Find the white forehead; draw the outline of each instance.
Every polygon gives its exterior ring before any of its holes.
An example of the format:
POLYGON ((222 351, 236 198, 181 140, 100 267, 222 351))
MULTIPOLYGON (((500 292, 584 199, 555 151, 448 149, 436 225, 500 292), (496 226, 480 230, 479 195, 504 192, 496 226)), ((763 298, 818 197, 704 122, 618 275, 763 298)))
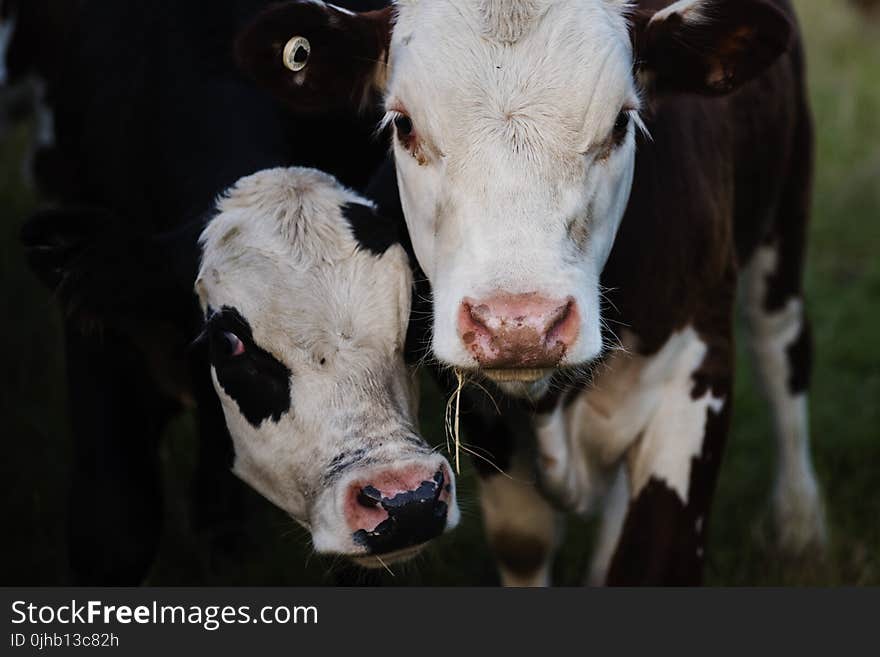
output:
POLYGON ((624 104, 637 108, 638 98, 632 71, 632 52, 626 15, 627 3, 616 0, 401 0, 398 4, 398 17, 393 34, 387 103, 392 110, 396 101, 406 104, 406 110, 440 142, 436 146, 443 152, 475 138, 475 131, 518 134, 524 148, 539 142, 543 148, 564 150, 584 147, 603 137, 624 104))
POLYGON ((217 202, 219 213, 209 224, 201 236, 203 255, 197 286, 203 305, 235 307, 250 324, 258 344, 282 358, 289 349, 331 350, 343 343, 356 350, 360 341, 387 341, 389 350, 401 340, 401 296, 409 293, 410 275, 405 255, 399 246, 393 246, 380 257, 360 249, 341 208, 348 203, 370 203, 337 183, 333 177, 312 169, 290 168, 264 171, 242 179, 217 202))
POLYGON ((212 260, 229 261, 231 253, 251 250, 284 259, 286 263, 303 264, 323 260, 335 260, 346 257, 356 249, 356 243, 340 215, 340 207, 349 203, 370 203, 341 185, 330 175, 314 169, 291 167, 264 170, 240 179, 216 201, 217 215, 206 227, 200 239, 203 249, 203 266, 212 260))

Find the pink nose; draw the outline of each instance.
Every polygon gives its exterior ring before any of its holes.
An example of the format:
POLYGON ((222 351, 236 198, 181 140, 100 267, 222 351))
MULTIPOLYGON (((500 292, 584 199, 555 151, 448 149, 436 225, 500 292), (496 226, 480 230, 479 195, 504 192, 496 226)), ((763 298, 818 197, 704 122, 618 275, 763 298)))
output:
POLYGON ((574 299, 550 299, 534 293, 512 295, 500 294, 476 301, 468 298, 463 300, 458 313, 458 331, 462 342, 482 367, 490 369, 535 368, 552 368, 557 366, 578 336, 580 319, 574 299))

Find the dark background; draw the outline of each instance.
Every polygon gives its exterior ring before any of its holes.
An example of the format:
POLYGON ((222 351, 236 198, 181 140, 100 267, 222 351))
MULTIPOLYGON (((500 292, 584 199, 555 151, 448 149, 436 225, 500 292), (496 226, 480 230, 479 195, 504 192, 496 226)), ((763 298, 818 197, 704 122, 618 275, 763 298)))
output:
MULTIPOLYGON (((880 302, 880 22, 866 18, 847 3, 798 0, 797 4, 806 36, 819 151, 807 285, 817 353, 811 408, 814 454, 828 509, 832 540, 829 558, 786 563, 772 551, 766 522, 774 453, 768 416, 755 391, 746 360, 740 357, 733 430, 725 458, 712 522, 706 581, 711 584, 744 585, 757 584, 880 585, 880 302)), ((1 585, 68 583, 65 532, 70 453, 59 312, 47 292, 26 269, 18 238, 21 223, 39 201, 23 177, 34 129, 32 123, 0 127, 0 437, 1 585)), ((191 417, 183 416, 172 425, 161 444, 165 479, 166 521, 160 556, 148 578, 148 584, 333 584, 344 565, 311 554, 308 535, 255 493, 248 493, 247 535, 237 559, 210 562, 190 528, 189 491, 195 448, 191 417)), ((490 584, 498 581, 482 533, 474 478, 468 462, 459 485, 463 524, 415 560, 368 579, 389 584, 490 584)), ((556 566, 555 583, 580 584, 586 572, 594 524, 572 518, 556 566)), ((445 402, 427 381, 423 393, 423 431, 430 441, 442 443, 442 413, 445 402)))

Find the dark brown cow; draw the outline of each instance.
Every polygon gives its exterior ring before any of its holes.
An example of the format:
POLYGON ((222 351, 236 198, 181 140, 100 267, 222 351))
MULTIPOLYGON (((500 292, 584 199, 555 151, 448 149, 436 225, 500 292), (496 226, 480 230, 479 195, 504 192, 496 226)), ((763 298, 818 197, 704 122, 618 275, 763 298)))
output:
POLYGON ((614 584, 675 584, 700 582, 710 507, 730 417, 734 368, 732 322, 738 279, 760 382, 771 404, 780 450, 774 502, 781 546, 796 553, 825 543, 824 515, 808 449, 807 400, 810 366, 810 341, 801 284, 812 171, 812 126, 804 88, 803 59, 792 8, 787 0, 721 0, 643 1, 634 6, 618 0, 436 2, 400 2, 394 12, 351 14, 314 1, 279 5, 258 18, 239 41, 240 63, 294 106, 312 110, 381 93, 394 134, 394 154, 401 204, 417 258, 433 289, 432 351, 440 362, 498 389, 501 416, 476 403, 464 409, 470 439, 489 451, 512 479, 485 470, 480 493, 487 529, 506 584, 544 584, 559 536, 556 513, 542 492, 564 508, 588 515, 604 504, 603 526, 590 577, 614 584), (308 43, 293 63, 285 44, 308 43))

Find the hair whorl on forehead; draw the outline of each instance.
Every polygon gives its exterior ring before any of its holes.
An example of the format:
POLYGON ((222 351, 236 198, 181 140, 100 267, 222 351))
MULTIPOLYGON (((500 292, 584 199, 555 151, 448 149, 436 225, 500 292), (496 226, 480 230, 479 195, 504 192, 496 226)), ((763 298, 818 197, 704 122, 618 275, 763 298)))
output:
POLYGON ((480 0, 479 12, 483 22, 482 30, 485 37, 504 43, 513 43, 519 40, 529 29, 545 8, 544 0, 480 0))
POLYGON ((203 231, 200 241, 203 249, 203 260, 210 258, 238 257, 242 251, 279 252, 295 255, 297 260, 331 262, 353 253, 357 245, 341 215, 341 207, 349 203, 368 204, 365 200, 341 185, 331 175, 312 169, 292 167, 263 170, 239 180, 217 200, 218 213, 203 231))

